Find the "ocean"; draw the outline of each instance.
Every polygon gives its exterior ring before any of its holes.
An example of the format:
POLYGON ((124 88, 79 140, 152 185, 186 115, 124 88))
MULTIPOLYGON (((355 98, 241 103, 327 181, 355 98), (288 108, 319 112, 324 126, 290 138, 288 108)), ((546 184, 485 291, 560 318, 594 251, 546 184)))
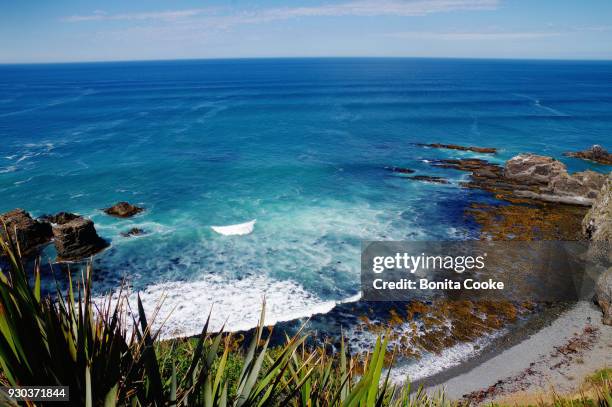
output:
MULTIPOLYGON (((134 293, 140 292, 149 311, 163 298, 163 313, 173 312, 164 328, 166 337, 198 333, 214 303, 213 325, 231 330, 249 329, 256 324, 262 299, 266 296, 268 323, 328 312, 336 304, 358 297, 361 240, 446 240, 475 238, 478 230, 464 215, 465 206, 478 197, 485 199, 482 192, 463 189, 458 185, 466 174, 430 167, 428 159, 475 156, 501 162, 524 151, 557 157, 575 171, 602 166, 562 156, 565 151, 581 150, 598 143, 612 148, 612 62, 502 60, 329 58, 325 59, 255 59, 16 65, 0 65, 0 213, 20 206, 35 216, 62 211, 76 212, 94 220, 98 233, 112 245, 95 259, 95 289, 98 296, 115 289, 125 277, 134 293), (131 219, 120 220, 106 216, 100 209, 122 200, 144 206, 147 211, 131 219), (496 155, 423 148, 417 144, 437 142, 500 148, 496 155), (446 185, 417 182, 387 169, 394 166, 412 168, 417 174, 445 176, 452 182, 446 185), (230 225, 256 220, 252 234, 226 237, 213 231, 210 226, 230 225), (146 235, 128 238, 120 235, 134 226, 146 230, 146 235)), ((55 255, 50 245, 43 254, 51 260, 55 255)))

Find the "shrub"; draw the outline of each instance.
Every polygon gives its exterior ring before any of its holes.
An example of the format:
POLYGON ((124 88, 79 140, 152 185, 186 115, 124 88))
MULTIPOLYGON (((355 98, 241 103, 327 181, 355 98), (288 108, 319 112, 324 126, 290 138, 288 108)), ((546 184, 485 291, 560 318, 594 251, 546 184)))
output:
POLYGON ((383 365, 388 345, 386 339, 379 338, 371 354, 358 362, 360 375, 356 374, 357 361, 349 356, 342 339, 339 352, 331 353, 324 347, 306 347, 307 334, 300 331, 281 346, 270 351, 270 332, 264 336, 265 304, 257 327, 249 345, 243 353, 232 345, 232 334, 208 333, 209 317, 193 346, 189 345, 180 359, 174 359, 175 352, 172 348, 160 361, 158 351, 168 344, 160 344, 138 296, 136 318, 126 324, 129 306, 123 289, 115 300, 110 296, 101 304, 94 303, 91 292, 92 268, 89 263, 76 285, 69 275, 67 293, 61 293, 58 284, 55 296, 41 297, 40 266, 35 263, 32 284, 13 241, 0 240, 0 244, 8 260, 8 270, 0 271, 0 361, 5 381, 12 386, 39 385, 69 385, 71 401, 77 405, 96 406, 132 405, 137 406, 260 406, 269 405, 292 406, 384 406, 407 405, 409 400, 422 402, 429 399, 420 391, 411 396, 409 387, 399 389, 390 384, 388 372, 383 378, 383 365))

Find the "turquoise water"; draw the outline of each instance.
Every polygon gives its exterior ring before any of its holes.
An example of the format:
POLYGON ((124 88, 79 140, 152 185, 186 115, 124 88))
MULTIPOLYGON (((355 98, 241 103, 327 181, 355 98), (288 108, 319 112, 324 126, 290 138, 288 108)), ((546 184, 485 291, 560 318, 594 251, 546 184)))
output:
MULTIPOLYGON (((146 305, 151 308, 163 294, 173 314, 168 326, 176 335, 197 332, 212 303, 217 303, 219 323, 227 318, 230 330, 252 326, 258 314, 245 307, 267 295, 270 319, 287 319, 324 311, 358 293, 360 240, 458 239, 473 236, 473 228, 463 215, 463 207, 479 193, 462 189, 457 184, 464 174, 429 167, 425 159, 483 155, 421 148, 414 143, 438 142, 497 147, 502 150, 492 159, 500 162, 520 152, 527 151, 560 157, 572 170, 608 168, 560 156, 563 151, 583 149, 598 142, 612 148, 612 62, 508 61, 411 59, 269 59, 0 66, 0 212, 21 206, 37 216, 58 211, 73 211, 92 218, 101 236, 110 241, 112 247, 96 258, 96 288, 100 292, 112 289, 126 276, 135 292, 142 289, 146 305), (122 199, 145 206, 147 212, 127 221, 107 217, 99 210, 122 199), (410 167, 422 174, 446 176, 454 182, 447 186, 410 181, 384 169, 388 166, 410 167), (240 223, 257 219, 253 233, 245 236, 221 236, 209 226, 240 223), (124 238, 119 234, 136 225, 148 231, 144 237, 124 238)), ((44 255, 54 258, 51 246, 44 255)))

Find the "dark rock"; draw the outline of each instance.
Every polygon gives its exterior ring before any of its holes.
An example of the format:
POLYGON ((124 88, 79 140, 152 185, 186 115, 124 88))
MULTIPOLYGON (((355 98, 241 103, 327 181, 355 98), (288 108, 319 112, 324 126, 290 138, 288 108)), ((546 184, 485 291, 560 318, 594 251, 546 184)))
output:
POLYGON ((497 171, 497 169, 502 169, 498 165, 492 164, 485 160, 479 159, 474 159, 452 159, 434 160, 431 162, 433 166, 444 168, 449 168, 464 171, 472 171, 476 170, 487 169, 493 171, 497 171))
POLYGON ((93 255, 108 247, 108 242, 99 237, 95 229, 93 221, 80 217, 78 217, 72 220, 54 227, 53 232, 58 259, 58 261, 73 261, 82 259, 93 255))
POLYGON ((596 162, 602 164, 608 165, 612 165, 612 154, 608 152, 605 148, 600 145, 593 145, 592 147, 583 151, 575 152, 568 152, 564 153, 565 156, 587 160, 596 162))
POLYGON ((415 172, 416 171, 408 168, 398 167, 385 167, 385 169, 395 173, 410 174, 415 172))
POLYGON ((473 171, 473 176, 477 178, 485 178, 494 179, 499 178, 499 174, 496 173, 489 169, 485 168, 481 168, 473 171))
POLYGON ((145 231, 142 229, 134 227, 135 228, 133 228, 126 232, 122 232, 121 235, 121 236, 126 237, 139 236, 145 234, 145 231))
POLYGON ((414 176, 406 177, 409 179, 426 182, 444 184, 449 184, 450 182, 444 178, 443 177, 433 176, 421 175, 418 175, 414 176))
POLYGON ((607 325, 612 325, 612 267, 611 267, 601 275, 597 281, 595 289, 595 294, 598 305, 601 307, 603 314, 603 323, 607 325))
POLYGON ((494 153, 498 152, 496 148, 479 147, 469 146, 463 146, 452 144, 447 144, 434 143, 430 144, 417 144, 424 147, 436 148, 449 149, 463 151, 470 151, 480 153, 494 153))
POLYGON ((104 212, 109 215, 122 218, 126 218, 131 217, 135 215, 144 211, 144 208, 139 207, 128 203, 129 202, 119 202, 111 207, 104 209, 104 212))
POLYGON ((39 218, 40 219, 53 224, 57 224, 60 225, 68 222, 80 217, 79 215, 67 212, 60 212, 55 215, 44 215, 39 218))
POLYGON ((0 215, 0 233, 3 239, 7 239, 3 224, 5 224, 12 239, 18 243, 22 254, 25 255, 31 254, 41 245, 49 243, 53 236, 51 226, 48 222, 34 220, 27 212, 22 209, 16 209, 0 215))

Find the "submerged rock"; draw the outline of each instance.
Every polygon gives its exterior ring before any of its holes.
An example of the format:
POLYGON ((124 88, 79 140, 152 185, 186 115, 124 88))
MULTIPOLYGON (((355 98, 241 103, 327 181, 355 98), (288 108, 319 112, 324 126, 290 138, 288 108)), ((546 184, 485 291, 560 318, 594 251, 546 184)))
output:
POLYGON ((144 208, 133 205, 127 202, 122 201, 108 208, 104 209, 104 212, 109 215, 122 218, 126 218, 134 216, 139 213, 143 212, 144 208))
POLYGON ((408 174, 414 173, 416 171, 411 169, 402 167, 396 167, 392 166, 394 167, 385 167, 387 170, 395 173, 408 174))
POLYGON ((470 151, 480 153, 494 153, 498 152, 496 148, 481 147, 469 146, 464 146, 452 144, 447 144, 433 143, 431 144, 419 144, 420 146, 434 148, 450 149, 454 150, 465 151, 470 151))
POLYGON ((411 176, 406 178, 413 180, 426 182, 444 184, 449 184, 450 182, 446 179, 442 177, 435 176, 421 175, 417 175, 415 176, 411 176))
POLYGON ((33 220, 29 213, 22 209, 15 209, 11 211, 0 215, 0 233, 5 240, 7 237, 2 222, 6 225, 9 234, 12 239, 18 243, 22 254, 27 255, 35 251, 39 246, 49 243, 53 235, 51 226, 48 222, 33 220))
POLYGON ((564 153, 565 156, 587 160, 596 162, 602 164, 608 165, 612 165, 612 154, 608 152, 605 148, 600 145, 594 145, 591 147, 583 151, 575 152, 568 152, 564 153))
POLYGON ((94 255, 110 245, 106 241, 99 237, 95 229, 93 221, 82 217, 78 217, 67 222, 60 224, 53 228, 53 232, 58 259, 58 261, 76 261, 94 255))
POLYGON ((145 234, 146 232, 142 229, 134 227, 135 228, 131 228, 129 231, 121 233, 121 236, 126 237, 139 236, 145 234))

